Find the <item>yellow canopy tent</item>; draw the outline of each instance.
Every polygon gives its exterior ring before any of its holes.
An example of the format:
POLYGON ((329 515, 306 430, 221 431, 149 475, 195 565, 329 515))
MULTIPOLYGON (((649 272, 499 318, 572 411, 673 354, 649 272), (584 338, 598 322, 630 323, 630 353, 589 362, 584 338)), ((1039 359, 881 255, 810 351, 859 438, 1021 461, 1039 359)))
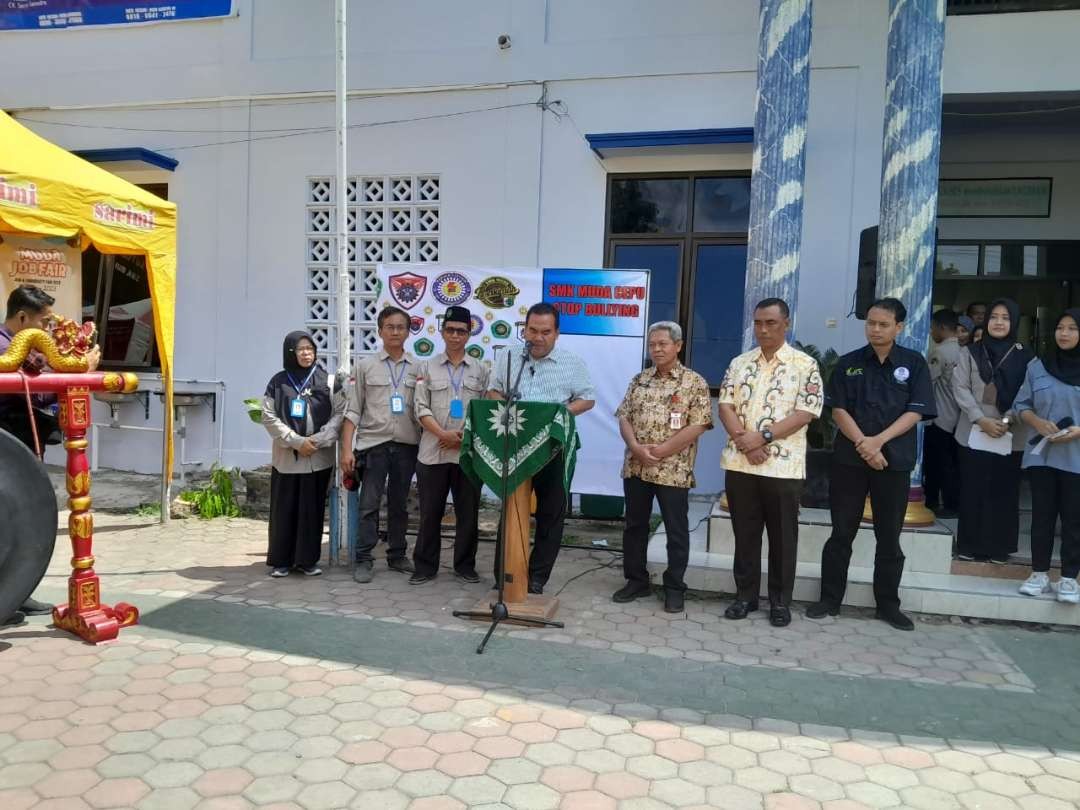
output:
POLYGON ((173 461, 172 420, 176 250, 176 206, 43 139, 0 110, 0 233, 45 237, 78 238, 82 249, 92 245, 103 254, 143 255, 146 260, 165 399, 163 471, 166 487, 171 480, 173 461))

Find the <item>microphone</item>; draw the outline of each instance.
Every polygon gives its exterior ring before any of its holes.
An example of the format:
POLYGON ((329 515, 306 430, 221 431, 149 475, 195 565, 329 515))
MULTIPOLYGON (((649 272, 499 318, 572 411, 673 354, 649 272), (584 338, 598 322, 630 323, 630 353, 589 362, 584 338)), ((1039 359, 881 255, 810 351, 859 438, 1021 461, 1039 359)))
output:
POLYGON ((522 356, 526 358, 529 356, 532 346, 533 348, 533 343, 530 341, 525 341, 523 348, 522 356))

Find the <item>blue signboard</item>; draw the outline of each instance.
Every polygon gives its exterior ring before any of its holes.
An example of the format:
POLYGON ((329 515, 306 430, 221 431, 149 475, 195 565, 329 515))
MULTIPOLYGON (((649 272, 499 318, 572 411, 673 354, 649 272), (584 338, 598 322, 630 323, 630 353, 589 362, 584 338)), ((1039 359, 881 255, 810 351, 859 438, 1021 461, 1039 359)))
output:
POLYGON ((133 2, 129 0, 3 0, 0 4, 0 30, 47 30, 93 26, 143 24, 231 16, 234 12, 234 0, 172 0, 168 2, 133 2))
POLYGON ((647 270, 543 268, 543 301, 551 304, 560 312, 560 332, 569 335, 643 337, 646 329, 649 274, 647 270))

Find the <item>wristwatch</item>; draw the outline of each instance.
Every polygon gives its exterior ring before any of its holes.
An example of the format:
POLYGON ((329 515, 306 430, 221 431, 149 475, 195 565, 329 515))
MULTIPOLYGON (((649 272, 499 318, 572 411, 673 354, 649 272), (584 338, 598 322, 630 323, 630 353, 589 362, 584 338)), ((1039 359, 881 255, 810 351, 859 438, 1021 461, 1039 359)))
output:
POLYGON ((765 428, 760 431, 763 438, 766 444, 771 444, 774 440, 774 436, 769 428, 765 428))

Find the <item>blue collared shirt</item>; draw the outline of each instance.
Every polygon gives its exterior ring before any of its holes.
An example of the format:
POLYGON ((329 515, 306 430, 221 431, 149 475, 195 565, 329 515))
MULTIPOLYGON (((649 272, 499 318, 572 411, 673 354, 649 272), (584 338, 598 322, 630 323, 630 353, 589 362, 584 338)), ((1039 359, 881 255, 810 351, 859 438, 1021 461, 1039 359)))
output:
MULTIPOLYGON (((1013 409, 1018 416, 1025 411, 1032 411, 1040 417, 1058 424, 1065 417, 1071 418, 1075 424, 1080 424, 1080 387, 1072 386, 1050 375, 1040 359, 1035 359, 1028 366, 1024 381, 1014 402, 1013 409)), ((1029 442, 1025 447, 1022 468, 1045 466, 1072 473, 1080 473, 1080 440, 1056 444, 1048 442, 1040 455, 1032 454, 1033 447, 1029 442)), ((1037 435, 1032 431, 1031 439, 1037 435)))
MULTIPOLYGON (((595 392, 585 363, 576 355, 557 346, 546 356, 539 359, 529 358, 521 375, 520 389, 523 400, 567 404, 576 400, 595 400, 595 392)), ((505 396, 516 379, 523 362, 521 349, 513 348, 499 351, 494 358, 490 388, 505 396), (507 383, 506 350, 511 352, 510 379, 507 383)))

